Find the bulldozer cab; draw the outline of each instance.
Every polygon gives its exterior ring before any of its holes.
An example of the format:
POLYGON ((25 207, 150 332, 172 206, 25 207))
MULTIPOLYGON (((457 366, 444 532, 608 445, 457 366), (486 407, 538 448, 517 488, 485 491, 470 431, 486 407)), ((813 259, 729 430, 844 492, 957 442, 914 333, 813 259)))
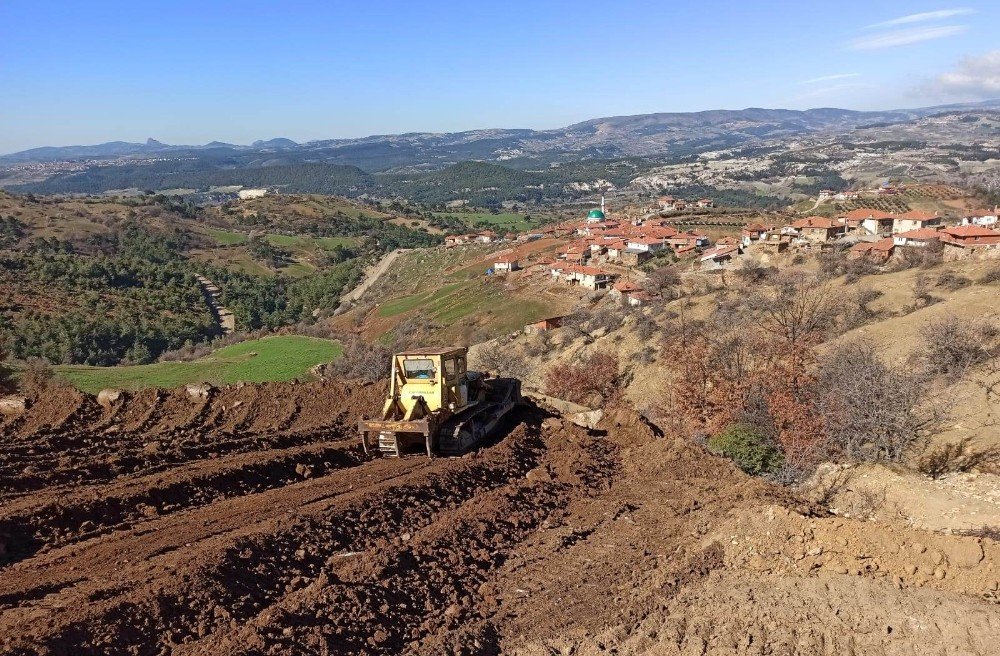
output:
POLYGON ((501 418, 520 402, 520 381, 513 379, 493 379, 487 374, 467 371, 467 348, 459 347, 417 349, 394 355, 391 366, 389 392, 379 418, 358 421, 362 445, 366 454, 374 452, 395 457, 418 450, 424 451, 429 457, 436 453, 444 455, 460 455, 477 444, 494 430, 501 418))
POLYGON ((451 348, 447 349, 421 349, 394 355, 389 396, 382 419, 417 419, 440 410, 455 412, 468 404, 467 348, 451 348))

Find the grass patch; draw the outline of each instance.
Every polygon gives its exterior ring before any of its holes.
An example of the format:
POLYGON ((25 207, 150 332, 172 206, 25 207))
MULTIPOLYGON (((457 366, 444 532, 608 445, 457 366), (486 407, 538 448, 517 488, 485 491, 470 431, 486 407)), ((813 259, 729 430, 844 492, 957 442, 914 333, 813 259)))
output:
POLYGON ((452 283, 441 288, 433 292, 423 292, 392 300, 382 305, 379 309, 379 316, 390 317, 398 315, 417 308, 422 305, 435 303, 449 296, 456 290, 462 286, 462 283, 452 283))
MULTIPOLYGON (((296 235, 289 235, 267 234, 266 238, 270 244, 280 247, 304 250, 331 250, 337 246, 349 247, 357 244, 358 239, 349 237, 315 237, 296 235)), ((205 232, 215 240, 219 246, 235 246, 245 244, 248 240, 247 235, 239 232, 213 228, 204 228, 205 232)))
POLYGON ((284 335, 264 338, 224 347, 201 359, 189 362, 166 362, 147 365, 111 367, 99 367, 68 365, 54 367, 56 374, 83 391, 94 393, 106 388, 139 389, 151 387, 172 388, 190 383, 207 382, 217 385, 224 385, 239 382, 278 382, 307 377, 310 367, 339 358, 343 350, 339 343, 323 339, 294 335, 284 335))
POLYGON ((284 235, 268 234, 267 238, 270 243, 275 246, 289 248, 331 250, 337 246, 341 246, 348 247, 356 244, 357 240, 353 238, 341 237, 320 237, 316 238, 312 237, 292 235, 284 235))
POLYGON ((243 244, 247 242, 247 236, 241 233, 213 228, 205 228, 206 232, 221 246, 233 246, 243 244))
POLYGON ((538 217, 533 217, 531 221, 525 219, 525 215, 516 213, 502 213, 498 214, 484 213, 459 212, 455 213, 435 213, 435 216, 457 220, 462 222, 471 227, 478 228, 490 228, 498 232, 522 232, 541 225, 538 217))

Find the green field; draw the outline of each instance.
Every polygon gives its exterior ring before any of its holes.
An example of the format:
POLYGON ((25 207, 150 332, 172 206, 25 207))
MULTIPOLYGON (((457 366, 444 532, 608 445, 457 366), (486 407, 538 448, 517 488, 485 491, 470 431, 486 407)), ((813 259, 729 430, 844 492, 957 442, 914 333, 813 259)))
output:
MULTIPOLYGON (((291 235, 266 234, 269 243, 279 247, 312 250, 316 249, 331 250, 337 246, 349 246, 357 244, 358 239, 347 237, 315 237, 291 235)), ((248 239, 247 234, 214 228, 205 228, 206 232, 221 246, 236 246, 246 243, 248 239)))
POLYGON ((264 338, 224 347, 201 359, 189 362, 166 362, 147 365, 111 367, 99 367, 68 365, 54 367, 56 374, 85 392, 95 393, 105 388, 136 389, 151 387, 172 388, 191 383, 206 382, 216 385, 232 384, 238 382, 260 382, 283 381, 307 377, 310 367, 335 360, 342 354, 342 346, 330 340, 293 335, 264 338))
POLYGON ((242 233, 212 228, 205 228, 206 232, 221 246, 233 246, 242 244, 247 241, 247 236, 242 233))
POLYGON ((539 217, 533 217, 532 221, 525 220, 525 214, 511 213, 503 213, 497 214, 485 213, 455 212, 453 213, 435 213, 435 216, 451 218, 462 222, 474 228, 484 229, 489 228, 497 232, 502 233, 510 231, 515 232, 523 232, 540 225, 539 217))

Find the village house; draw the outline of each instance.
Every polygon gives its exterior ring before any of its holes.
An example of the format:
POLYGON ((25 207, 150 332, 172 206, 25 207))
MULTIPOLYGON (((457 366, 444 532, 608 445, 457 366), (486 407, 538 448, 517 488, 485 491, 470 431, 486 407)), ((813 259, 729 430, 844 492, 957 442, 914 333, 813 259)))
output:
POLYGON ((631 307, 637 307, 647 305, 660 299, 659 296, 644 290, 639 290, 628 295, 627 302, 631 307))
POLYGON ((497 258, 494 264, 494 271, 497 273, 505 273, 515 271, 520 268, 518 259, 513 255, 505 255, 497 258))
POLYGON ((618 280, 612 287, 609 295, 611 298, 620 299, 627 301, 629 295, 643 290, 634 280, 618 280))
POLYGON ((892 230, 894 234, 914 230, 939 226, 943 225, 943 218, 934 214, 916 211, 909 211, 894 217, 892 230))
POLYGON ((879 264, 883 264, 889 260, 893 253, 895 248, 894 240, 891 238, 884 238, 874 242, 861 242, 855 245, 850 249, 848 257, 851 259, 867 259, 879 264))
POLYGON ((615 261, 619 260, 622 254, 627 247, 627 244, 625 240, 618 239, 610 241, 607 245, 606 255, 608 260, 615 261))
POLYGON ((943 229, 941 240, 944 245, 944 251, 943 256, 946 261, 976 257, 1000 257, 1000 231, 973 225, 965 225, 943 229))
POLYGON ((714 207, 714 200, 707 198, 703 198, 696 201, 696 206, 699 208, 710 208, 714 207))
POLYGON ((676 249, 683 246, 705 247, 709 245, 709 240, 707 235, 699 234, 690 231, 683 233, 679 233, 673 236, 665 238, 665 242, 676 249))
POLYGON ((632 249, 640 251, 646 251, 650 253, 655 253, 664 249, 667 246, 662 238, 642 237, 632 238, 627 240, 627 249, 632 249))
POLYGON ((798 233, 801 238, 811 243, 824 243, 830 241, 840 234, 844 231, 844 226, 840 222, 824 217, 812 216, 794 221, 791 225, 798 233))
POLYGON ((677 199, 669 195, 658 197, 657 203, 658 207, 662 210, 672 210, 677 199))
POLYGON ((481 243, 493 243, 497 239, 496 233, 490 230, 486 230, 480 232, 475 235, 475 241, 481 243))
POLYGON ((647 261, 653 258, 653 254, 648 250, 642 250, 630 247, 624 249, 619 256, 620 263, 626 266, 638 266, 647 261))
POLYGON ((905 246, 922 247, 928 246, 931 242, 940 240, 943 233, 941 231, 930 228, 920 228, 895 234, 892 238, 895 246, 901 247, 905 246))
POLYGON ((961 220, 961 225, 973 225, 983 227, 992 227, 996 226, 998 219, 998 207, 991 209, 979 209, 970 211, 965 213, 961 220))
POLYGON ((781 231, 771 231, 766 233, 756 242, 756 246, 768 254, 777 254, 785 251, 790 247, 792 236, 781 231))
POLYGON ((836 192, 830 189, 824 189, 819 191, 818 196, 818 200, 822 202, 823 201, 829 200, 833 197, 836 192))
POLYGON ((555 316, 553 317, 545 318, 533 323, 525 325, 523 329, 524 333, 529 334, 535 334, 561 327, 563 322, 564 316, 555 316))
POLYGON ((450 235, 445 238, 445 246, 448 247, 456 246, 461 244, 470 243, 476 240, 476 234, 465 234, 461 235, 450 235))
POLYGON ((769 232, 773 230, 773 226, 768 226, 759 223, 755 224, 747 224, 741 231, 741 236, 740 241, 743 246, 748 246, 761 239, 769 232))
POLYGON ((574 285, 579 285, 592 290, 604 289, 609 286, 615 275, 593 267, 574 264, 554 265, 551 270, 552 278, 574 285))
POLYGON ((705 251, 699 258, 699 267, 703 270, 711 270, 724 268, 731 265, 740 252, 739 245, 718 245, 705 251))
POLYGON ((896 217, 893 214, 876 210, 865 210, 867 216, 861 220, 860 229, 870 235, 881 236, 889 236, 892 232, 896 217))

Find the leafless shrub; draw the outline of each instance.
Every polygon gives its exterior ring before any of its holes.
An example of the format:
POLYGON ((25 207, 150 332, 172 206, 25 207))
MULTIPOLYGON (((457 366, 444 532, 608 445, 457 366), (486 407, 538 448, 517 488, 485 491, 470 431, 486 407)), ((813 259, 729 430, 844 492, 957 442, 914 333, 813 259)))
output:
POLYGON ((593 332, 600 329, 610 332, 619 328, 623 325, 624 317, 619 308, 603 307, 593 313, 587 325, 588 332, 593 332))
POLYGON ((931 293, 931 285, 929 277, 925 274, 921 273, 915 277, 912 291, 913 297, 913 302, 905 308, 906 313, 913 312, 924 307, 927 307, 941 301, 931 293))
POLYGON ((981 276, 978 282, 981 284, 989 284, 994 283, 1000 281, 1000 266, 994 266, 989 270, 981 276))
POLYGON ((639 364, 650 364, 656 360, 656 351, 654 347, 650 346, 645 346, 632 355, 632 360, 639 364))
POLYGON ((634 327, 636 336, 642 341, 646 341, 650 339, 657 329, 657 324, 652 318, 640 312, 634 313, 634 327))
POLYGON ((934 479, 939 478, 945 474, 958 472, 962 473, 975 470, 990 469, 994 468, 1000 460, 1000 448, 992 447, 976 450, 972 449, 972 438, 965 438, 956 442, 950 442, 930 448, 921 455, 916 461, 916 469, 934 479))
POLYGON ((524 343, 524 353, 530 357, 537 357, 547 352, 551 349, 551 340, 548 331, 544 331, 537 334, 529 336, 524 343))
POLYGON ((869 305, 883 295, 880 290, 864 287, 855 290, 846 304, 845 313, 846 323, 848 328, 853 328, 867 324, 877 318, 878 314, 869 305))
POLYGON ((666 299, 671 299, 679 297, 682 293, 681 279, 678 270, 671 266, 665 266, 656 269, 649 273, 643 284, 644 289, 653 294, 657 294, 666 299))
POLYGON ((887 365, 870 346, 857 342, 837 346, 821 361, 818 370, 819 404, 825 432, 831 446, 852 460, 897 462, 925 441, 928 435, 940 429, 947 416, 948 408, 928 394, 927 379, 906 369, 887 365))
POLYGON ((945 272, 938 276, 937 283, 936 283, 938 287, 943 287, 950 291, 955 291, 971 284, 972 280, 965 276, 950 272, 945 272))
POLYGON ((836 497, 844 490, 853 478, 854 473, 852 468, 835 465, 826 465, 826 467, 833 467, 832 471, 827 472, 820 469, 814 478, 809 481, 801 490, 809 500, 824 506, 830 506, 836 497))
POLYGON ((736 272, 737 276, 745 282, 751 284, 760 283, 772 277, 778 273, 778 268, 765 266, 757 259, 748 257, 743 259, 740 266, 736 272))
POLYGON ((908 247, 899 249, 901 254, 897 260, 898 268, 902 269, 907 268, 933 268, 943 262, 943 244, 938 240, 931 240, 925 247, 908 247))
POLYGON ((527 363, 524 357, 517 352, 510 338, 500 338, 479 347, 470 359, 470 367, 474 370, 489 372, 497 376, 524 379, 531 375, 531 368, 527 363))
POLYGON ((964 530, 956 532, 958 535, 982 538, 996 542, 1000 542, 1000 526, 985 526, 977 528, 964 530))
POLYGON ((942 318, 929 321, 920 331, 922 347, 915 355, 915 359, 930 373, 956 378, 961 376, 971 367, 994 357, 994 353, 997 329, 993 324, 983 321, 964 321, 953 315, 948 315, 942 318))
POLYGON ((605 353, 595 353, 588 357, 582 358, 572 363, 558 363, 551 366, 546 373, 545 382, 546 394, 591 407, 598 407, 613 404, 620 394, 621 370, 617 356, 605 353))
POLYGON ((62 379, 57 378, 50 364, 44 359, 33 357, 27 359, 19 377, 19 385, 22 391, 30 395, 39 395, 52 388, 65 386, 69 384, 62 379))
POLYGON ((874 518, 878 513, 885 506, 887 498, 887 487, 883 486, 875 490, 867 487, 852 491, 849 503, 846 509, 846 513, 855 518, 868 519, 874 518))
POLYGON ((578 334, 587 334, 589 331, 589 325, 593 314, 589 308, 582 306, 576 308, 569 314, 562 318, 561 327, 578 334))
POLYGON ((376 343, 367 343, 357 338, 353 338, 346 343, 342 357, 327 366, 328 372, 332 375, 349 378, 356 378, 368 381, 378 381, 388 377, 392 361, 393 351, 383 345, 376 343))

